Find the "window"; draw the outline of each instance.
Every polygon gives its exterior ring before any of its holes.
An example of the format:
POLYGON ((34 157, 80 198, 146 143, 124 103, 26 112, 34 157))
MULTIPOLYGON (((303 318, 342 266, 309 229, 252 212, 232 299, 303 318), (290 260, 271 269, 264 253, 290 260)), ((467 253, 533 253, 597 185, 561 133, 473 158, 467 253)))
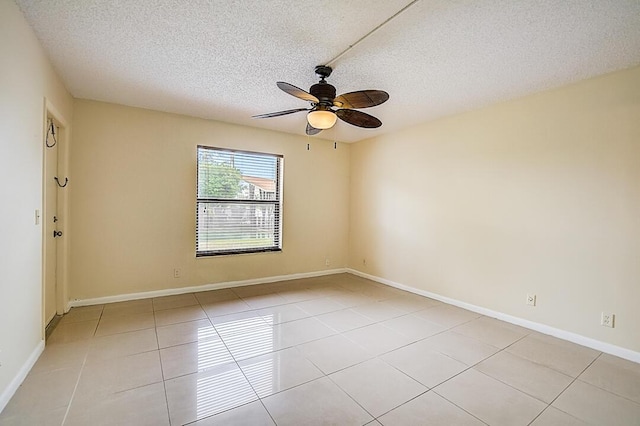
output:
POLYGON ((282 173, 283 157, 278 155, 248 152, 198 146, 197 151, 197 213, 196 236, 196 256, 205 256, 272 251, 280 251, 282 247, 281 225, 282 203, 282 173))

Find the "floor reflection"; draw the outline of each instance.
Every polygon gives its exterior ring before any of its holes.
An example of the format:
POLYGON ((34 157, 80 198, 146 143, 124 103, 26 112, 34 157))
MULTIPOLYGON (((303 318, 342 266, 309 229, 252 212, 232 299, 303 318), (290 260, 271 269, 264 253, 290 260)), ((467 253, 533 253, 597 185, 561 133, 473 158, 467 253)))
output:
POLYGON ((236 361, 271 352, 274 350, 273 331, 273 327, 267 324, 264 319, 256 314, 255 316, 244 316, 240 318, 231 319, 228 321, 214 325, 236 361))
POLYGON ((251 378, 251 384, 258 395, 269 395, 281 388, 279 383, 280 379, 279 368, 280 357, 272 357, 256 359, 255 362, 242 366, 247 376, 251 378))
POLYGON ((215 339, 206 340, 198 342, 198 352, 197 356, 198 364, 198 371, 203 371, 219 365, 234 361, 233 358, 220 338, 216 335, 215 339))
POLYGON ((196 410, 197 420, 249 402, 257 399, 256 395, 240 370, 236 365, 232 364, 230 369, 226 368, 201 378, 197 380, 197 398, 196 402, 197 406, 196 410))
MULTIPOLYGON (((274 351, 273 332, 273 327, 268 324, 262 316, 246 314, 231 317, 226 321, 216 322, 214 331, 203 327, 198 337, 198 371, 213 369, 210 373, 197 380, 197 418, 200 419, 243 404, 256 399, 256 394, 235 362, 230 361, 245 359, 274 351), (215 338, 216 329, 222 340, 215 338)), ((263 362, 258 362, 256 366, 264 379, 258 385, 261 389, 272 385, 274 367, 271 359, 263 362)))

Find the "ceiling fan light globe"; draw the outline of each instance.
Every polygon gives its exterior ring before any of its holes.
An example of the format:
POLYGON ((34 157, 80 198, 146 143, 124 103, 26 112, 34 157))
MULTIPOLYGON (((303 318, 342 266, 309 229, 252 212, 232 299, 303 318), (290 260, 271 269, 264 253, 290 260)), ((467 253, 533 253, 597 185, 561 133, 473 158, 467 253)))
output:
POLYGON ((319 110, 315 111, 308 112, 307 118, 309 125, 317 129, 328 129, 334 126, 337 120, 337 116, 334 112, 325 110, 319 110))

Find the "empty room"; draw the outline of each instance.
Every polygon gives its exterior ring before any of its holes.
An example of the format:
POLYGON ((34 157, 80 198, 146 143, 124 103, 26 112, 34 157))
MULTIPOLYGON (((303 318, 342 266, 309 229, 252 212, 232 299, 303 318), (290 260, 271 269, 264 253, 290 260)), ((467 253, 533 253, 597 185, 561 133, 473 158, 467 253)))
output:
POLYGON ((640 119, 640 4, 637 0, 489 1, 426 0, 224 1, 0 0, 0 217, 4 225, 0 253, 0 425, 379 425, 490 425, 495 426, 640 425, 640 119))

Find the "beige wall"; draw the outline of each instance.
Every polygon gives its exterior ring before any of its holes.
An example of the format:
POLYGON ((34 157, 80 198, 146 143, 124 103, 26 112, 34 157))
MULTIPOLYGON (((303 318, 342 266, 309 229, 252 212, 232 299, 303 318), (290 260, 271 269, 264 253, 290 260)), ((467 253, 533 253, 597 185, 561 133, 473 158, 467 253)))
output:
POLYGON ((13 1, 0 1, 0 147, 0 220, 4 223, 0 256, 0 402, 42 339, 42 226, 34 224, 34 209, 42 209, 42 174, 44 102, 45 96, 74 128, 70 175, 71 219, 66 234, 70 241, 70 297, 81 299, 340 268, 347 266, 396 282, 640 351, 640 312, 636 307, 640 292, 640 68, 633 69, 351 145, 339 144, 337 150, 327 141, 84 100, 73 101, 52 68, 33 33, 13 1), (284 252, 198 259, 194 258, 195 206, 195 148, 198 144, 277 153, 285 155, 284 252), (602 309, 616 313, 616 329, 598 326, 602 309), (537 293, 538 307, 523 304, 526 293, 537 293), (171 277, 174 266, 182 269, 181 279, 171 277))
POLYGON ((71 237, 70 298, 83 299, 206 284, 326 270, 346 267, 348 240, 349 145, 339 143, 336 150, 330 141, 250 128, 223 123, 85 100, 77 100, 75 104, 73 148, 70 161, 71 237), (275 253, 195 258, 196 145, 200 145, 284 154, 283 252, 275 253), (172 278, 175 267, 182 269, 182 278, 172 278), (330 258, 330 267, 325 266, 325 256, 330 258), (311 143, 311 151, 306 150, 307 143, 311 143))
POLYGON ((55 73, 42 50, 32 30, 13 1, 4 1, 0 3, 0 191, 1 198, 0 217, 2 228, 0 254, 0 346, 0 410, 9 385, 17 376, 42 339, 42 226, 35 224, 35 209, 42 209, 44 101, 45 96, 68 121, 72 118, 72 99, 55 73))
POLYGON ((405 285, 572 332, 640 352, 640 179, 640 67, 484 109, 436 121, 403 131, 357 143, 351 149, 350 267, 405 285), (616 327, 612 330, 599 325, 601 310, 616 313, 616 327), (525 306, 526 293, 537 293, 538 307, 525 306))

